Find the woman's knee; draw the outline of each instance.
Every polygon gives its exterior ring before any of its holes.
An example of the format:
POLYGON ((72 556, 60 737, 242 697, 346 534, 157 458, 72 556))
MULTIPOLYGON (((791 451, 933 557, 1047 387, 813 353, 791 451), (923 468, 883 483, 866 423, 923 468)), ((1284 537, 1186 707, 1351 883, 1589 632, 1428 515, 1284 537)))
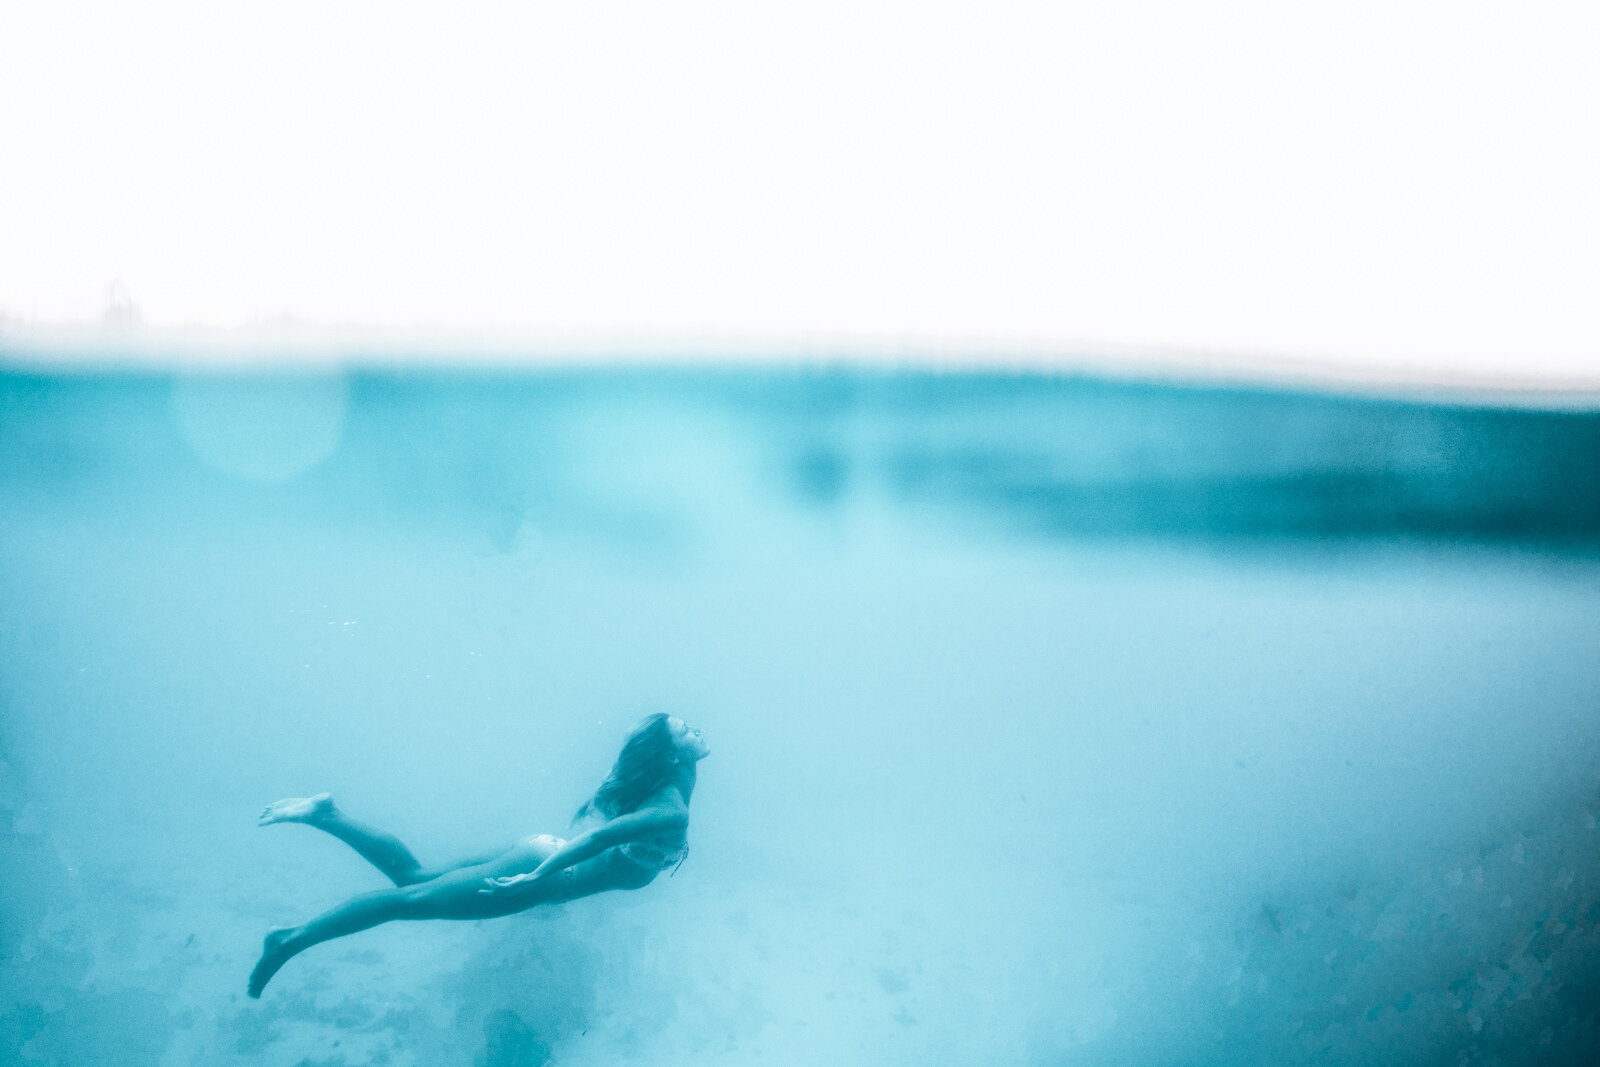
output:
POLYGON ((479 883, 465 884, 452 880, 440 880, 401 889, 403 917, 415 919, 477 919, 499 914, 489 896, 480 894, 475 890, 481 887, 479 883))
POLYGON ((429 881, 412 885, 402 886, 395 891, 397 910, 404 919, 421 919, 434 918, 439 910, 440 904, 433 886, 429 881))
POLYGON ((419 866, 391 871, 389 875, 398 888, 407 888, 432 879, 440 872, 426 871, 419 866))

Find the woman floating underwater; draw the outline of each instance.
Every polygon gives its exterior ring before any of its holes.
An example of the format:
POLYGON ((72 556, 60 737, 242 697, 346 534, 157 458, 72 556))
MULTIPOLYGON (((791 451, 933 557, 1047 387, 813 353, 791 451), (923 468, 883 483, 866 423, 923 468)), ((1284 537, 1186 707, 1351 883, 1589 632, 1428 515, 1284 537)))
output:
POLYGON ((258 823, 300 822, 323 830, 346 843, 393 881, 396 887, 359 895, 303 925, 271 930, 249 981, 248 994, 257 999, 268 982, 291 957, 316 944, 398 919, 481 919, 509 915, 539 905, 564 902, 610 890, 644 888, 662 871, 679 865, 687 853, 688 804, 696 781, 696 763, 710 752, 700 733, 677 718, 657 713, 642 720, 629 733, 610 775, 574 818, 594 825, 569 841, 549 835, 525 837, 508 849, 440 869, 424 869, 399 839, 351 820, 335 807, 330 794, 280 800, 263 810, 258 823))

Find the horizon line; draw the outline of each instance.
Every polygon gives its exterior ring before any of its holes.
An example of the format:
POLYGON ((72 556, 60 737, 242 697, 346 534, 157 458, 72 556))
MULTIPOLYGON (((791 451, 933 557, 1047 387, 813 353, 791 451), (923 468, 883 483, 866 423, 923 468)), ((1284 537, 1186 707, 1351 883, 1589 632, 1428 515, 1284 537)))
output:
POLYGON ((78 321, 28 322, 0 316, 0 373, 54 370, 75 373, 190 370, 200 365, 220 371, 281 371, 324 367, 433 369, 469 372, 599 369, 754 369, 804 366, 1072 376, 1202 387, 1281 388, 1460 404, 1600 410, 1600 371, 1584 374, 1441 369, 1421 361, 1313 352, 1266 352, 1191 345, 1102 340, 942 336, 905 332, 790 331, 765 334, 647 329, 567 330, 507 326, 330 324, 290 317, 262 318, 234 326, 150 324, 133 315, 78 321))

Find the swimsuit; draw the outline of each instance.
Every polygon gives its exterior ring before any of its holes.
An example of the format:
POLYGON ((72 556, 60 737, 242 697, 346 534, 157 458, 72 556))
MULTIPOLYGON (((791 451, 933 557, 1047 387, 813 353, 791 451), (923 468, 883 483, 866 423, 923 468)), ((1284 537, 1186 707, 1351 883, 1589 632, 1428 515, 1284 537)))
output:
POLYGON ((658 840, 641 839, 627 842, 617 847, 617 851, 637 865, 652 871, 658 872, 670 869, 676 870, 686 858, 688 853, 688 843, 682 840, 676 847, 662 843, 658 840))

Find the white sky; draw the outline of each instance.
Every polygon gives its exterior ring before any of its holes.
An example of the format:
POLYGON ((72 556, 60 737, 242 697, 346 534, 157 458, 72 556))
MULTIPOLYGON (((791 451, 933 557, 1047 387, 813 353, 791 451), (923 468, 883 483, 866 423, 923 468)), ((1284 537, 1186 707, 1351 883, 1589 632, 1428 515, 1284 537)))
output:
POLYGON ((1600 3, 1329 3, 749 3, 104 3, 11 0, 0 6, 0 310, 17 329, 100 316, 108 282, 123 282, 148 324, 234 326, 273 316, 403 330, 423 325, 505 331, 512 337, 794 346, 1183 347, 1331 360, 1347 368, 1600 378, 1600 3))

